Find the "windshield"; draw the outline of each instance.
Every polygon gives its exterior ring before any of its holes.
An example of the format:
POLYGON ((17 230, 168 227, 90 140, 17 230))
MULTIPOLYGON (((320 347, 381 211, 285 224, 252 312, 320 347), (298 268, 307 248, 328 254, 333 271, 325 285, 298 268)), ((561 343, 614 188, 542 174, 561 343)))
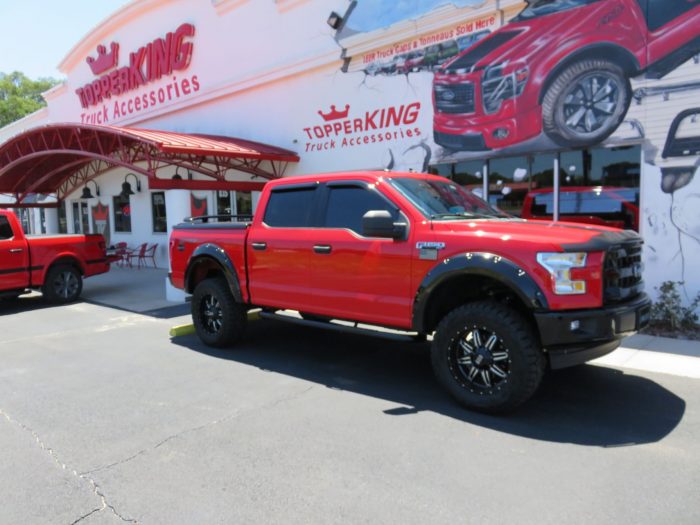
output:
POLYGON ((457 184, 427 179, 401 178, 392 178, 391 183, 427 217, 433 219, 453 220, 463 218, 467 219, 474 218, 503 218, 508 216, 496 210, 477 196, 465 190, 457 184))
POLYGON ((601 0, 530 0, 527 5, 512 21, 518 21, 529 20, 534 18, 551 14, 582 6, 596 2, 601 0))

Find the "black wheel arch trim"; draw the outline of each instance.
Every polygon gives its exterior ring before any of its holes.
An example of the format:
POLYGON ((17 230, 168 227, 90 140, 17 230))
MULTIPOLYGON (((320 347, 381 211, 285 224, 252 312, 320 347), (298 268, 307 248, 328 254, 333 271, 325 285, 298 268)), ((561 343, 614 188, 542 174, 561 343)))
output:
POLYGON ((412 321, 414 330, 420 333, 426 333, 428 313, 427 308, 430 298, 435 290, 446 281, 454 277, 465 275, 489 277, 510 288, 531 311, 548 311, 548 303, 545 295, 540 287, 530 275, 522 268, 511 260, 495 254, 482 252, 470 252, 445 259, 432 268, 426 275, 418 288, 414 300, 412 321))
POLYGON ((185 283, 185 291, 191 294, 195 290, 191 283, 192 273, 199 265, 213 260, 220 268, 228 283, 234 298, 238 302, 243 302, 239 279, 233 263, 224 249, 212 243, 206 243, 197 247, 192 254, 188 263, 184 281, 185 283))

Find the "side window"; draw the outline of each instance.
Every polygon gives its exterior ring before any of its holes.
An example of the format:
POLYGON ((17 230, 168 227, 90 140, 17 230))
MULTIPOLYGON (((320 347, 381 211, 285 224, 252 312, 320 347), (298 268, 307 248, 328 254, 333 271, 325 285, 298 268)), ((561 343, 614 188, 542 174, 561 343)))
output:
POLYGON ((376 192, 359 186, 335 186, 329 188, 329 196, 324 224, 328 228, 347 228, 359 234, 362 230, 362 218, 365 213, 371 210, 385 210, 390 212, 396 221, 400 215, 398 209, 376 192))
POLYGON ((263 222, 269 226, 276 227, 306 227, 310 226, 314 194, 316 188, 305 188, 301 189, 272 191, 265 212, 263 222))
POLYGON ((4 216, 0 216, 0 240, 5 240, 13 238, 13 232, 8 219, 4 216))
MULTIPOLYGON (((647 23, 650 31, 655 31, 670 22, 696 7, 700 4, 700 0, 638 0, 641 8, 645 13, 647 19, 647 23)), ((685 22, 690 24, 690 21, 685 22)))

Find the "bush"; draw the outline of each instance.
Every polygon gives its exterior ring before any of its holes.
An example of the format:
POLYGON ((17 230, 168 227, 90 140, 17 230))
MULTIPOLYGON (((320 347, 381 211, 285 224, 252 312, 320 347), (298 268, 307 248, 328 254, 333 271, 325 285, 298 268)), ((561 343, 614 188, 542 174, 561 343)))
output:
POLYGON ((674 331, 681 330, 693 330, 697 329, 698 316, 696 311, 700 305, 700 294, 699 292, 689 306, 683 306, 681 296, 677 286, 684 284, 682 282, 666 281, 656 288, 660 294, 657 301, 653 303, 651 310, 651 324, 662 328, 666 328, 674 331))

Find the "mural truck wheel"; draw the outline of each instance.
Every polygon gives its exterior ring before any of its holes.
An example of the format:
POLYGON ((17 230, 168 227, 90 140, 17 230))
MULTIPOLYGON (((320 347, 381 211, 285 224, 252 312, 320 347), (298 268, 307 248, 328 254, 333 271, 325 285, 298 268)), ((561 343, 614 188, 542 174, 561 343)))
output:
POLYGON ((49 303, 60 304, 72 302, 78 299, 82 291, 82 277, 79 271, 75 266, 69 265, 58 265, 51 268, 47 273, 42 291, 44 297, 49 303))
POLYGON ((245 330, 247 322, 246 310, 244 305, 236 302, 230 291, 227 281, 221 277, 204 279, 195 288, 191 302, 193 323, 198 336, 206 345, 214 347, 224 347, 229 346, 240 340, 245 330))
POLYGON ((606 60, 588 59, 576 62, 565 68, 551 84, 545 93, 542 104, 544 131, 552 140, 561 145, 571 147, 589 146, 602 142, 616 130, 623 120, 629 107, 632 93, 630 83, 623 70, 616 64, 606 60))

